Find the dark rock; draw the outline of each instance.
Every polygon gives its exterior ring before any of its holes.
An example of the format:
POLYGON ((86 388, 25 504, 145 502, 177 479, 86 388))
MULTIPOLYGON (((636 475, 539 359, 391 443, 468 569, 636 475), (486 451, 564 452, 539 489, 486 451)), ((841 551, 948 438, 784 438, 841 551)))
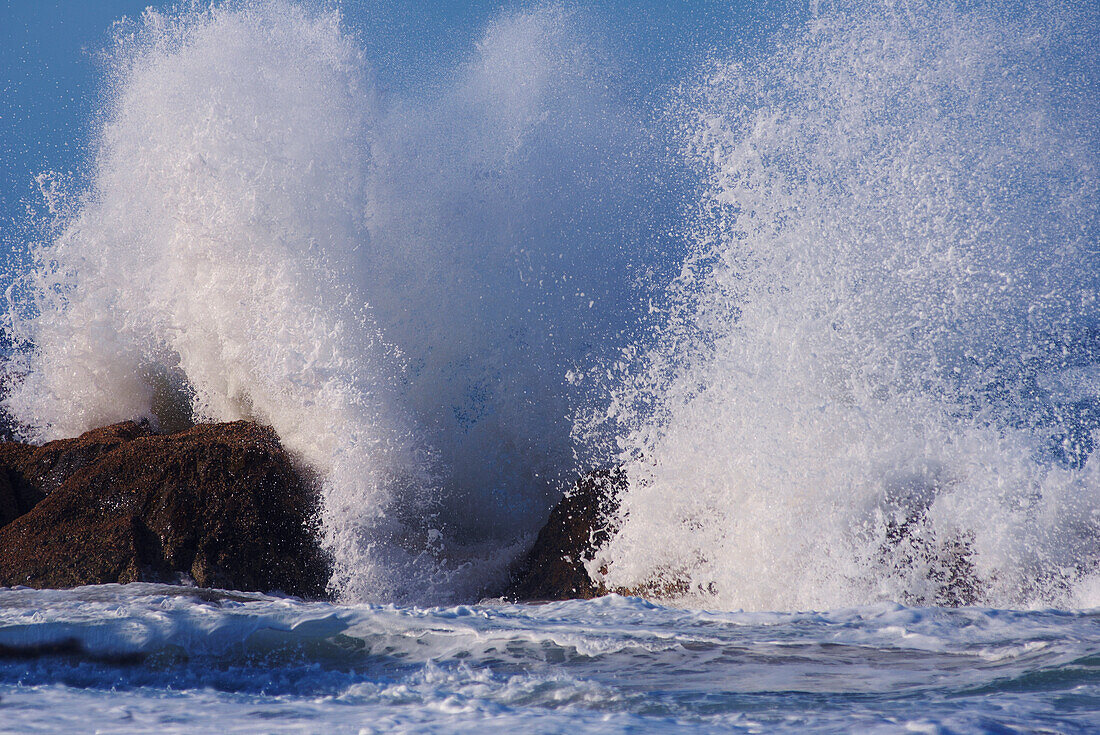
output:
POLYGON ((614 532, 613 522, 627 480, 621 468, 594 472, 579 480, 575 487, 555 506, 531 550, 515 570, 504 597, 518 601, 585 599, 607 594, 608 590, 592 582, 584 566, 614 532))
POLYGON ((153 435, 149 427, 131 421, 86 432, 78 438, 49 442, 41 447, 11 442, 0 443, 0 525, 5 525, 29 511, 48 494, 57 489, 73 474, 135 438, 153 435))
POLYGON ((316 493, 296 469, 271 429, 244 422, 199 425, 173 435, 154 435, 148 427, 128 422, 37 447, 0 443, 0 512, 17 517, 0 528, 0 585, 60 588, 88 584, 142 581, 176 582, 188 580, 203 587, 282 592, 309 597, 324 596, 330 569, 315 537, 316 493))

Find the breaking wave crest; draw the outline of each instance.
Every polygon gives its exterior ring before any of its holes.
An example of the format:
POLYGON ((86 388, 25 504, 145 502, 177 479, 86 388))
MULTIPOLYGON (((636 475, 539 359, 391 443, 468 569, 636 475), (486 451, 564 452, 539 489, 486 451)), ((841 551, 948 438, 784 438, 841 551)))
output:
POLYGON ((488 26, 475 49, 417 90, 381 94, 361 42, 344 28, 339 13, 278 1, 224 4, 170 15, 148 10, 138 22, 120 25, 110 59, 109 99, 87 191, 66 196, 51 189, 59 234, 36 250, 38 265, 16 288, 31 297, 13 313, 13 330, 31 348, 9 407, 39 441, 68 435, 115 421, 143 417, 166 426, 187 416, 207 420, 254 419, 273 425, 288 448, 323 478, 323 533, 337 563, 333 586, 349 599, 435 600, 474 595, 500 572, 538 526, 574 464, 570 414, 577 394, 561 376, 576 362, 607 349, 633 318, 634 300, 620 284, 632 276, 631 252, 623 244, 625 197, 641 174, 635 160, 640 132, 595 73, 601 51, 579 38, 569 13, 556 6, 500 16, 488 26))
POLYGON ((272 425, 289 449, 319 477, 324 540, 336 563, 332 586, 346 600, 433 602, 464 601, 493 588, 575 474, 610 460, 625 465, 629 481, 613 537, 590 564, 590 574, 614 589, 645 590, 686 604, 764 609, 819 608, 889 599, 911 603, 1094 604, 1100 551, 1100 462, 1092 452, 1100 420, 1098 85, 1095 10, 944 3, 816 6, 758 57, 723 54, 664 94, 665 108, 652 113, 653 84, 590 31, 592 17, 553 4, 497 15, 472 47, 403 85, 381 85, 370 39, 348 31, 338 11, 281 0, 252 0, 143 16, 117 28, 92 170, 71 192, 43 180, 55 216, 53 235, 32 248, 36 264, 9 292, 8 326, 21 345, 21 382, 5 402, 35 441, 142 417, 167 429, 190 420, 255 419, 272 425))
POLYGON ((620 531, 590 564, 592 574, 614 588, 662 590, 692 604, 755 609, 817 609, 884 598, 919 604, 1079 604, 1100 559, 1100 461, 1092 452, 1100 411, 1094 379, 1100 357, 1097 288, 1100 277, 1096 67, 1084 54, 1097 24, 1072 12, 881 4, 871 9, 834 7, 780 41, 773 53, 755 61, 721 60, 682 103, 690 150, 707 184, 692 234, 696 246, 673 293, 670 317, 658 347, 647 349, 616 390, 610 421, 619 427, 630 484, 620 515, 620 531))

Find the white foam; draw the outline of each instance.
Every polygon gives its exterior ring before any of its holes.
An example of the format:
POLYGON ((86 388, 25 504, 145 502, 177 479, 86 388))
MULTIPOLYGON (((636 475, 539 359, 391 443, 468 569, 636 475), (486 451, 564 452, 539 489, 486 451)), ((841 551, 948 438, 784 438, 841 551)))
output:
MULTIPOLYGON (((690 150, 709 181, 694 234, 698 244, 673 295, 672 315, 661 345, 647 352, 616 394, 611 414, 624 434, 621 453, 631 484, 621 512, 622 528, 589 568, 607 584, 629 588, 655 582, 686 604, 755 609, 815 609, 887 599, 923 603, 948 601, 952 576, 973 586, 960 600, 1002 605, 1065 603, 1081 573, 1099 560, 1100 460, 1053 450, 1076 417, 1036 384, 1037 375, 1096 361, 1097 284, 1098 163, 1093 127, 1097 109, 1078 95, 1082 77, 1063 76, 1067 67, 1095 81, 1096 65, 1082 65, 1074 15, 1050 10, 1025 17, 988 8, 852 6, 843 2, 780 42, 773 54, 755 62, 721 61, 682 104, 690 150)), ((1100 399, 1087 383, 1075 381, 1076 398, 1100 399)))
POLYGON ((33 294, 11 312, 16 336, 33 344, 7 405, 40 441, 128 418, 163 420, 186 409, 210 421, 250 417, 268 423, 323 483, 322 529, 337 565, 333 585, 346 599, 420 602, 471 599, 496 580, 530 539, 561 489, 613 444, 631 479, 619 533, 589 570, 615 586, 670 581, 685 603, 780 610, 883 600, 1036 604, 1093 599, 1084 581, 1100 555, 1100 460, 1088 459, 1096 426, 1097 219, 1096 72, 1087 11, 1002 12, 998 7, 853 8, 842 2, 780 38, 764 59, 714 61, 705 80, 676 91, 671 117, 682 125, 689 160, 682 170, 662 162, 661 139, 680 130, 645 130, 617 87, 615 60, 582 29, 586 16, 551 5, 497 15, 472 48, 407 89, 378 90, 367 59, 372 40, 348 35, 338 13, 281 0, 242 1, 166 14, 153 11, 118 29, 108 100, 86 189, 72 193, 43 179, 59 236, 35 249, 38 264, 11 295, 33 294), (635 237, 696 185, 704 193, 698 211, 677 234, 693 251, 666 300, 648 301, 646 287, 676 256, 652 251, 674 239, 650 226, 647 249, 635 237), (647 319, 667 321, 659 336, 619 350, 647 319), (610 399, 591 402, 610 380, 610 399))
POLYGON ((206 732, 212 730, 302 731, 323 722, 326 731, 357 733, 363 726, 397 732, 549 729, 679 731, 807 729, 836 732, 855 722, 897 729, 897 722, 918 719, 968 731, 990 722, 1078 729, 1092 714, 1088 707, 1051 710, 1051 687, 1021 692, 1020 680, 1059 678, 1057 692, 1089 693, 1095 685, 1080 662, 1096 654, 1096 615, 1091 613, 924 609, 885 604, 820 613, 724 613, 676 610, 620 596, 538 605, 477 604, 433 609, 326 603, 156 585, 90 586, 73 590, 0 590, 0 689, 8 728, 24 731, 206 732))
POLYGON ((170 15, 148 10, 139 21, 119 27, 106 113, 88 192, 69 196, 59 237, 37 249, 38 267, 24 280, 37 303, 20 305, 14 329, 34 345, 23 381, 7 404, 41 441, 121 420, 157 417, 157 405, 187 404, 204 420, 256 419, 274 426, 287 447, 324 478, 324 540, 336 559, 335 588, 352 600, 434 600, 473 596, 515 556, 575 470, 569 411, 579 392, 562 378, 568 366, 608 347, 629 320, 635 301, 622 286, 632 256, 608 231, 620 226, 614 205, 584 209, 595 197, 621 202, 638 171, 617 155, 628 149, 632 124, 599 80, 597 49, 580 41, 568 12, 552 6, 499 16, 458 64, 424 87, 379 96, 362 48, 371 41, 348 36, 337 13, 276 0, 230 3, 170 15))

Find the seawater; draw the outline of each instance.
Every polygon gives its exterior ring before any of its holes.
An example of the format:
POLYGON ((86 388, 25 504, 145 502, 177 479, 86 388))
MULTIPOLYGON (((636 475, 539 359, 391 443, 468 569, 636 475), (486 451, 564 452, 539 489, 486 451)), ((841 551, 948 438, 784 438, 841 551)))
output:
POLYGON ((350 33, 335 9, 275 0, 149 13, 117 27, 108 54, 105 102, 87 178, 72 187, 44 175, 43 188, 53 212, 46 241, 30 244, 36 264, 14 288, 10 328, 27 345, 25 378, 6 403, 35 441, 55 438, 131 417, 163 422, 165 411, 202 420, 255 419, 273 426, 286 446, 323 477, 323 530, 337 564, 333 586, 348 599, 431 602, 468 599, 497 577, 540 525, 584 454, 570 437, 575 413, 587 391, 564 377, 576 366, 613 357, 645 312, 632 283, 660 266, 662 197, 654 175, 660 137, 614 87, 609 51, 586 38, 583 14, 552 5, 500 13, 469 46, 408 88, 381 90, 367 56, 372 42, 350 33))
POLYGON ((935 4, 833 9, 786 36, 763 59, 721 59, 676 103, 687 120, 685 154, 693 157, 704 185, 690 228, 692 245, 655 344, 645 345, 593 414, 593 426, 615 435, 631 489, 623 502, 620 530, 589 568, 609 584, 632 588, 655 579, 678 587, 695 604, 760 609, 823 608, 887 598, 917 604, 976 603, 1003 606, 1090 604, 1100 552, 1100 458, 1096 456, 1097 397, 1100 189, 1094 65, 1079 56, 1083 39, 1097 31, 1096 15, 1048 5, 1017 15, 997 5, 935 4))
POLYGON ((315 603, 258 595, 137 584, 58 591, 0 591, 0 731, 7 732, 536 732, 961 732, 1086 732, 1094 728, 1100 699, 1100 612, 917 608, 886 604, 813 613, 704 612, 674 609, 623 597, 533 605, 492 603, 430 608, 315 603))
POLYGON ((333 604, 142 585, 59 591, 0 590, 0 726, 16 730, 649 730, 1088 731, 1098 719, 1096 606, 1100 598, 1100 132, 1100 14, 1089 2, 780 2, 737 28, 724 10, 676 42, 676 12, 662 14, 669 38, 613 21, 621 6, 538 4, 507 7, 411 72, 391 69, 393 41, 347 6, 286 0, 245 0, 153 10, 114 26, 87 167, 38 178, 46 208, 7 291, 4 325, 18 382, 3 403, 30 441, 46 441, 123 419, 220 421, 246 418, 269 424, 320 488, 322 542, 334 560, 333 604), (587 571, 610 588, 648 592, 662 604, 621 597, 540 605, 488 603, 568 485, 581 473, 621 465, 629 482, 610 537, 587 571))

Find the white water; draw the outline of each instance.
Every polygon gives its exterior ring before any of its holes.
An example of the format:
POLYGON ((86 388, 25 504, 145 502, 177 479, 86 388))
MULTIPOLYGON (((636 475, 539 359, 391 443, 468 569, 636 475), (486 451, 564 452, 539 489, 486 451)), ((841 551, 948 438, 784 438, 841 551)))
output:
POLYGON ((697 245, 677 286, 667 330, 616 391, 610 419, 622 427, 630 487, 621 512, 621 530, 588 568, 616 588, 656 582, 681 585, 684 603, 752 609, 820 609, 887 598, 919 603, 979 602, 996 606, 1097 604, 1094 581, 1100 554, 1100 458, 1090 454, 1098 392, 1086 379, 1097 363, 1100 189, 1095 63, 1081 56, 1097 29, 1095 11, 1006 12, 938 4, 827 12, 781 41, 773 53, 754 62, 720 61, 683 104, 693 152, 708 183, 694 232, 697 245), (971 587, 960 600, 951 576, 971 587))
POLYGON ((611 586, 677 589, 676 602, 722 608, 789 609, 879 602, 1085 605, 1100 602, 1100 461, 1090 455, 1097 422, 1098 139, 1095 10, 926 7, 818 8, 816 19, 787 31, 761 59, 723 58, 666 94, 671 113, 639 114, 618 61, 588 33, 586 16, 551 5, 497 16, 472 47, 407 89, 379 89, 368 57, 372 39, 349 35, 337 13, 279 0, 259 0, 143 17, 118 29, 102 126, 85 188, 49 190, 57 236, 35 247, 36 267, 14 291, 9 327, 32 348, 8 407, 42 441, 131 417, 160 421, 183 408, 201 419, 267 421, 323 485, 322 529, 337 566, 332 586, 347 600, 414 602, 468 600, 498 581, 574 474, 601 460, 626 462, 630 482, 616 535, 589 569, 611 586), (676 232, 692 253, 664 299, 650 293, 675 259, 659 217, 697 187, 702 201, 676 232), (666 137, 683 147, 695 180, 662 158, 666 137), (657 336, 632 342, 647 318, 662 323, 657 336))
POLYGON ((1100 614, 1085 612, 916 609, 887 604, 819 613, 714 613, 669 609, 637 599, 615 597, 541 605, 486 604, 439 608, 345 605, 136 583, 58 590, 0 590, 0 731, 25 733, 380 732, 716 732, 938 732, 1013 731, 1090 732, 1100 693, 1096 680, 1100 614))
POLYGON ((159 421, 158 406, 188 404, 200 420, 251 418, 273 425, 288 448, 323 477, 323 530, 337 564, 333 587, 352 600, 442 600, 473 596, 519 552, 575 470, 571 430, 572 403, 579 394, 562 377, 574 364, 619 344, 639 300, 623 285, 634 273, 621 216, 632 209, 641 133, 602 83, 600 49, 576 36, 571 13, 552 7, 499 16, 463 58, 415 90, 380 96, 362 48, 371 42, 348 35, 337 14, 275 0, 166 15, 151 11, 118 29, 106 112, 87 193, 51 193, 60 235, 35 250, 40 263, 23 285, 35 302, 17 304, 14 330, 35 346, 9 407, 40 440, 73 435, 96 426, 139 416, 159 421))

